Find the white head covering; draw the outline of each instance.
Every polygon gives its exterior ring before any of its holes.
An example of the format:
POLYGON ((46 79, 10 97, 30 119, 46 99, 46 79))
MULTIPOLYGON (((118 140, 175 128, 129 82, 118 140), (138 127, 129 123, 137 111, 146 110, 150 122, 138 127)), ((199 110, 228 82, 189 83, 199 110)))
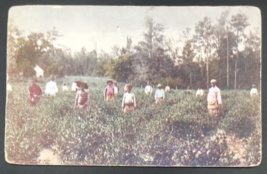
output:
POLYGON ((211 83, 213 82, 217 82, 216 81, 215 79, 211 79, 211 83))

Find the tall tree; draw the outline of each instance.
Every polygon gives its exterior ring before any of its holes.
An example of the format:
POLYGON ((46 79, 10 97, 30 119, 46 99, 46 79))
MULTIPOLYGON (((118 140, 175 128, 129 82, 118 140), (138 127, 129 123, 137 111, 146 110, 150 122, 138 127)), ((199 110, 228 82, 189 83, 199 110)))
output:
POLYGON ((230 22, 231 26, 231 28, 235 31, 237 43, 236 53, 235 60, 235 74, 234 87, 236 90, 237 78, 237 74, 238 70, 237 68, 237 64, 239 57, 239 46, 242 41, 242 37, 244 37, 244 30, 248 25, 249 27, 248 19, 246 15, 244 14, 235 14, 237 15, 233 15, 230 22))
POLYGON ((207 78, 207 90, 209 87, 209 60, 213 50, 214 46, 214 27, 210 18, 206 17, 204 17, 204 19, 196 24, 195 31, 196 34, 195 37, 194 37, 197 42, 197 46, 204 52, 206 59, 207 78))

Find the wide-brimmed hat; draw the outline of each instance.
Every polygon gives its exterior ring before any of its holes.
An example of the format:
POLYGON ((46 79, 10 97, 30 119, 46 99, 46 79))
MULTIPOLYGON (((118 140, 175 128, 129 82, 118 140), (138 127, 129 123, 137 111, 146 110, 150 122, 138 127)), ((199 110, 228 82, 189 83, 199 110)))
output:
POLYGON ((157 87, 160 88, 162 87, 161 84, 158 84, 157 87))
POLYGON ((112 83, 114 82, 110 79, 105 82, 107 83, 112 83))
POLYGON ((81 82, 80 85, 84 85, 84 88, 87 89, 88 87, 88 86, 87 82, 81 82))
POLYGON ((132 88, 132 84, 127 84, 126 87, 128 88, 132 88))
POLYGON ((81 82, 82 81, 78 80, 73 81, 75 82, 77 87, 80 87, 81 83, 81 82))
POLYGON ((211 79, 210 83, 211 81, 211 83, 215 82, 216 84, 216 80, 215 79, 211 79))

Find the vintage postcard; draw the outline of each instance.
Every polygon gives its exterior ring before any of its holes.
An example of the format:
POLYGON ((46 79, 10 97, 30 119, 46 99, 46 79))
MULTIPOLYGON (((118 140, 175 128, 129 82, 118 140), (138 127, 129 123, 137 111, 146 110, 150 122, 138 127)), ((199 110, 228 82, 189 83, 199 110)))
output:
POLYGON ((9 9, 7 41, 7 73, 5 129, 5 158, 8 163, 26 165, 83 165, 106 166, 144 166, 229 167, 250 167, 260 165, 262 156, 261 77, 261 41, 262 37, 261 12, 257 7, 247 6, 188 7, 116 6, 65 6, 33 5, 31 6, 15 6, 9 9))

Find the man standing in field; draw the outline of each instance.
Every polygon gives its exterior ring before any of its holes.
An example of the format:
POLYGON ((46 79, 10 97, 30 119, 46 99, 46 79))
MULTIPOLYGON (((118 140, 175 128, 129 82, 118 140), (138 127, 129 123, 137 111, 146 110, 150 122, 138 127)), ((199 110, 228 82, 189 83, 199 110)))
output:
POLYGON ((153 89, 150 85, 150 82, 148 81, 146 86, 145 89, 145 94, 150 95, 153 93, 153 89))
POLYGON ((258 94, 258 92, 256 87, 254 83, 252 86, 251 92, 250 90, 250 95, 251 97, 259 95, 258 94))
POLYGON ((113 82, 112 80, 107 80, 107 82, 108 86, 105 88, 104 93, 104 99, 107 101, 114 100, 114 87, 112 86, 113 82))
POLYGON ((163 89, 162 88, 161 84, 158 84, 157 88, 158 86, 158 88, 155 92, 155 96, 154 96, 156 103, 158 103, 162 102, 165 98, 165 93, 163 89))
POLYGON ((75 103, 75 107, 81 109, 88 110, 89 101, 90 101, 89 93, 84 90, 87 88, 88 88, 88 86, 87 82, 80 82, 79 86, 80 88, 80 89, 76 94, 75 103))
POLYGON ((171 91, 170 90, 170 89, 168 81, 167 84, 165 87, 165 91, 166 93, 171 91))
POLYGON ((209 90, 207 98, 208 106, 209 113, 214 114, 214 113, 217 114, 218 112, 219 103, 220 104, 222 104, 221 95, 220 89, 216 86, 216 81, 217 80, 213 79, 211 81, 211 88, 209 90))
POLYGON ((133 111, 136 107, 136 102, 135 95, 131 92, 132 88, 132 85, 131 84, 127 84, 126 88, 127 88, 126 92, 123 96, 122 103, 122 108, 124 113, 133 111))
POLYGON ((115 95, 119 93, 119 85, 118 87, 116 80, 114 83, 114 93, 115 95))
POLYGON ((28 89, 29 93, 29 97, 28 102, 29 100, 30 104, 35 105, 39 100, 42 94, 42 92, 41 88, 37 85, 36 86, 37 79, 35 78, 32 79, 32 84, 28 89))
POLYGON ((47 95, 54 96, 58 93, 58 90, 57 85, 54 81, 54 76, 51 76, 50 80, 46 85, 45 92, 47 95))
POLYGON ((62 88, 63 91, 68 91, 68 87, 66 83, 67 82, 64 82, 62 88))
POLYGON ((197 98, 198 97, 202 97, 203 95, 203 91, 200 87, 199 85, 196 93, 197 98))
POLYGON ((72 84, 71 91, 77 91, 78 87, 76 82, 75 80, 72 84))

